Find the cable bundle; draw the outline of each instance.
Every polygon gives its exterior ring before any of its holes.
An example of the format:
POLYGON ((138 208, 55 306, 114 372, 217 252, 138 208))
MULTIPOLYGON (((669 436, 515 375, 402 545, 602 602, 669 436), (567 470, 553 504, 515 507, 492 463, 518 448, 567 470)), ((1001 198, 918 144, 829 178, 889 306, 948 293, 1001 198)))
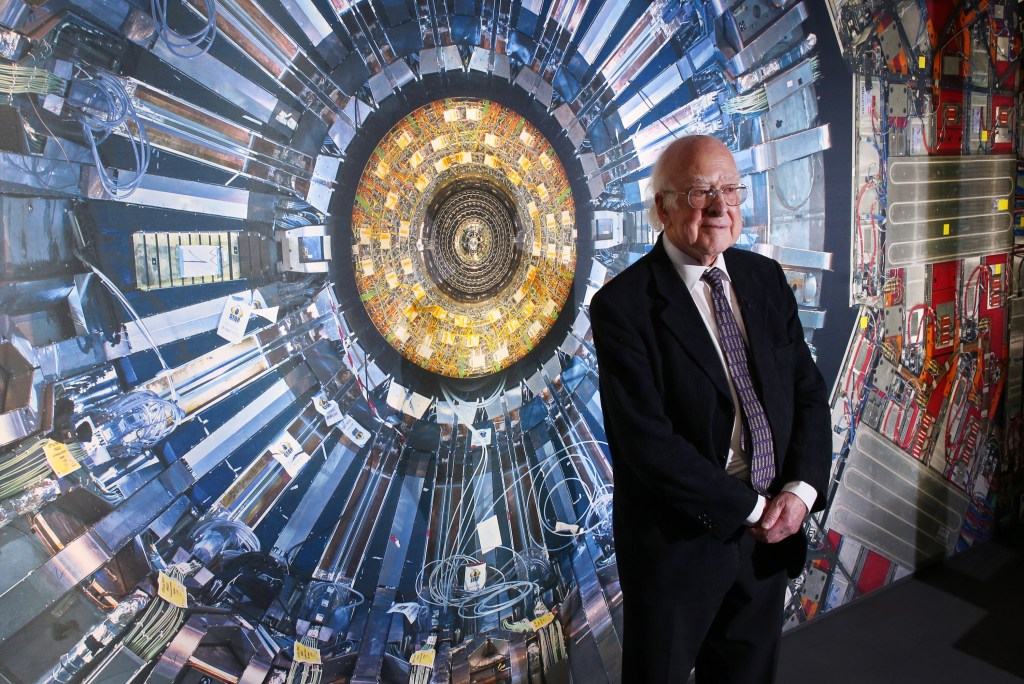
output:
MULTIPOLYGON (((293 658, 286 682, 288 684, 319 684, 322 678, 323 670, 321 663, 316 663, 301 661, 296 658, 293 658)), ((312 649, 318 649, 319 644, 316 638, 307 634, 296 644, 312 649)))
MULTIPOLYGON (((22 493, 39 484, 45 479, 53 477, 53 471, 47 461, 43 445, 50 440, 42 438, 28 442, 23 448, 6 455, 0 461, 0 501, 22 493)), ((74 442, 66 445, 68 451, 76 461, 81 461, 86 455, 81 443, 74 442)))
POLYGON ((746 115, 759 113, 767 110, 769 105, 765 88, 763 86, 758 88, 750 93, 743 95, 739 95, 728 100, 722 105, 722 111, 729 114, 735 114, 746 115))
MULTIPOLYGON (((589 444, 602 445, 607 444, 593 439, 566 446, 520 474, 494 501, 502 501, 528 476, 532 485, 524 493, 540 515, 540 523, 550 535, 566 538, 566 543, 556 548, 548 548, 549 553, 573 545, 580 535, 610 532, 613 485, 606 482, 595 464, 575 449, 589 444), (557 507, 553 499, 554 491, 563 488, 576 487, 576 501, 587 503, 578 507, 577 517, 564 529, 557 524, 557 507)), ((488 566, 488 578, 484 587, 477 590, 467 590, 459 586, 459 576, 470 566, 481 563, 482 559, 465 553, 473 542, 472 528, 461 524, 455 535, 454 553, 424 564, 416 580, 418 598, 424 603, 444 607, 456 607, 462 618, 478 618, 506 611, 540 593, 540 586, 529 578, 529 560, 524 554, 505 546, 494 547, 511 553, 511 561, 500 567, 488 566)), ((459 501, 459 508, 452 516, 452 523, 441 539, 450 539, 455 518, 464 521, 474 518, 461 511, 478 511, 479 487, 470 487, 471 495, 459 501)), ((488 476, 488 450, 485 446, 470 478, 473 482, 488 476)), ((530 539, 539 548, 547 548, 544 539, 530 539)), ((496 511, 493 503, 481 516, 496 511)))
POLYGON ((169 27, 167 19, 167 0, 150 0, 151 12, 156 25, 156 31, 171 53, 178 57, 185 59, 194 59, 208 52, 214 41, 217 33, 216 18, 216 0, 204 0, 206 11, 206 20, 204 26, 199 30, 189 34, 181 34, 169 27))
POLYGON ((124 199, 131 195, 137 188, 148 169, 151 151, 147 133, 140 120, 131 97, 120 80, 112 74, 98 71, 95 76, 76 79, 77 83, 92 86, 97 93, 98 102, 87 106, 76 106, 86 141, 90 147, 100 181, 105 191, 114 199, 124 199), (126 126, 135 161, 135 177, 126 182, 111 177, 103 165, 97 147, 122 125, 126 126), (130 124, 135 128, 133 135, 130 124))
POLYGON ((43 95, 52 94, 60 94, 65 92, 68 84, 66 80, 44 69, 33 67, 27 67, 16 64, 0 64, 0 92, 15 94, 22 93, 43 95))
MULTIPOLYGON (((148 661, 156 657, 170 641, 184 622, 186 610, 163 599, 150 602, 145 611, 124 638, 125 645, 143 660, 148 661)), ((181 582, 185 579, 186 571, 180 566, 170 566, 163 572, 172 579, 181 582)), ((185 569, 192 570, 187 565, 185 569)))
MULTIPOLYGON (((765 111, 770 107, 765 86, 760 86, 751 92, 734 97, 726 101, 722 106, 722 111, 729 114, 750 115, 765 111)), ((814 57, 810 61, 813 81, 822 77, 818 58, 814 57)))

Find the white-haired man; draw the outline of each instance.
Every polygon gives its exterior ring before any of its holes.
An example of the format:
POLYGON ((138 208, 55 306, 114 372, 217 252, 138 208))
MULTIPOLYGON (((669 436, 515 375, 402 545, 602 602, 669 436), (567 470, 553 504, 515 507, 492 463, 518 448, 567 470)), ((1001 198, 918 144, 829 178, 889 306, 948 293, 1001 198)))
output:
POLYGON ((615 475, 614 531, 624 610, 623 683, 685 682, 694 666, 698 682, 768 683, 774 677, 787 575, 796 577, 806 560, 806 542, 800 525, 808 512, 823 507, 830 465, 831 443, 827 389, 804 340, 796 303, 780 265, 766 257, 733 248, 742 231, 741 210, 747 192, 729 149, 713 137, 695 136, 676 140, 665 149, 653 170, 653 216, 664 230, 653 250, 602 288, 593 299, 590 311, 600 373, 601 398, 615 475))

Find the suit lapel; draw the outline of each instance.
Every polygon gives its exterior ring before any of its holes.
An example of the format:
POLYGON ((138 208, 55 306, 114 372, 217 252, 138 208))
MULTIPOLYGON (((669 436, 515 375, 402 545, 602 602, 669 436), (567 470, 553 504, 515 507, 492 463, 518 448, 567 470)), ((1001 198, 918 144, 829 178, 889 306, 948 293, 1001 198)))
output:
POLYGON ((662 234, 651 253, 651 264, 656 288, 664 300, 665 305, 661 312, 662 320, 681 346, 691 357, 699 368, 713 381, 720 392, 727 397, 731 397, 729 390, 724 367, 716 351, 707 328, 683 282, 674 268, 662 243, 665 238, 662 234))

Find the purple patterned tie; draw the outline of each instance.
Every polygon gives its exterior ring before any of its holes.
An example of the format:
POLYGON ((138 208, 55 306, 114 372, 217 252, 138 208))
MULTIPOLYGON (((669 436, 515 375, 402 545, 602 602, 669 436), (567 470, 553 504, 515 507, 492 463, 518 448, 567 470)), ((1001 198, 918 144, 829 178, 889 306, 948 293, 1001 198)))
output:
POLYGON ((749 429, 751 448, 751 483, 759 493, 766 494, 775 476, 775 463, 771 429, 751 378, 744 339, 732 311, 731 304, 723 289, 721 271, 714 267, 706 270, 701 278, 711 286, 714 312, 728 369, 741 404, 744 429, 749 429))

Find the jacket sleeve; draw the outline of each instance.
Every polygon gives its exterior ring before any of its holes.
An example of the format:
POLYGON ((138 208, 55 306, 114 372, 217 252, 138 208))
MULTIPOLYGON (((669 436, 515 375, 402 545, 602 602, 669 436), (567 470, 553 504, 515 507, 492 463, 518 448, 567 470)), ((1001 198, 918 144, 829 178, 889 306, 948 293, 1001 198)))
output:
POLYGON ((726 539, 741 527, 756 504, 757 495, 749 486, 728 474, 717 464, 713 455, 700 453, 693 444, 675 431, 664 407, 663 379, 659 377, 658 354, 648 322, 632 307, 615 305, 602 290, 592 300, 590 312, 593 335, 598 360, 602 409, 616 473, 624 469, 653 498, 670 505, 704 526, 717 538, 726 539))
POLYGON ((776 262, 775 269, 779 280, 780 298, 785 305, 787 335, 794 343, 795 362, 792 380, 794 401, 792 430, 782 469, 777 478, 780 482, 803 481, 814 487, 818 494, 813 510, 822 510, 825 505, 831 465, 831 414, 828 402, 828 388, 810 353, 804 335, 795 298, 788 285, 782 268, 776 262))

